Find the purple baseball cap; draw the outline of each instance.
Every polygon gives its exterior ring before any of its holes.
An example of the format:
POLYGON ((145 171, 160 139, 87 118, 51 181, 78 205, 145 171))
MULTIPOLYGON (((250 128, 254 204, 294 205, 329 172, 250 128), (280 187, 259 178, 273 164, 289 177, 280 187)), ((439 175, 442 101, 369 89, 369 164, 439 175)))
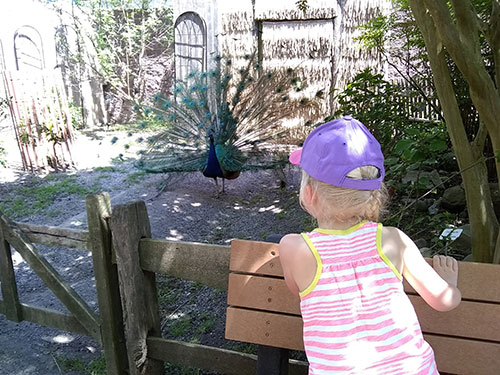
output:
POLYGON ((295 151, 290 155, 289 159, 292 164, 299 165, 312 177, 335 186, 360 190, 376 190, 380 188, 385 175, 384 158, 380 144, 364 125, 359 121, 350 116, 344 116, 343 118, 331 121, 321 125, 313 130, 307 137, 302 148, 295 151), (361 166, 374 166, 380 171, 377 179, 358 179, 347 177, 348 173, 361 166))

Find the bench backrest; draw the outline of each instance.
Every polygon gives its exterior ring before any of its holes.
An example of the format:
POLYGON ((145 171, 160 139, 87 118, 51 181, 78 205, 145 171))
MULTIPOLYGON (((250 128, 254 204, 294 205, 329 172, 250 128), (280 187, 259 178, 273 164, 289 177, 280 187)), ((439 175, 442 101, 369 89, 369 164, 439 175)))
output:
MULTIPOLYGON (((459 307, 449 312, 438 312, 429 307, 417 293, 405 282, 405 289, 416 310, 425 338, 434 349, 439 371, 443 374, 470 374, 479 375, 500 374, 500 265, 459 262, 459 286, 463 299, 459 307)), ((234 240, 231 246, 230 268, 226 325, 226 338, 239 341, 298 350, 303 350, 302 329, 298 296, 292 295, 284 282, 277 244, 263 242, 234 240)))

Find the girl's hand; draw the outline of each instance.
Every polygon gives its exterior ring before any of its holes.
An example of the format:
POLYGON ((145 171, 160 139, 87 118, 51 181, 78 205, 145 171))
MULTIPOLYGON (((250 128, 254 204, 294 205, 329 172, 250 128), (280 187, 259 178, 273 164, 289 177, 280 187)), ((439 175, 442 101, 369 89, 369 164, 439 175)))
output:
POLYGON ((457 260, 451 257, 447 256, 439 255, 435 255, 433 258, 433 267, 436 272, 446 281, 451 285, 455 287, 457 286, 458 276, 458 264, 457 260))

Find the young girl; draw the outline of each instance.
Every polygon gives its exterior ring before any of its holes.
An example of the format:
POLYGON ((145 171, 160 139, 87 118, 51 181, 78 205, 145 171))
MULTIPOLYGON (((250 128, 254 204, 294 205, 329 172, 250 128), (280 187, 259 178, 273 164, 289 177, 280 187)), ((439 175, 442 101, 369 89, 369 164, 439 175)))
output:
POLYGON ((280 242, 279 250, 286 283, 291 291, 300 295, 305 350, 309 363, 309 374, 418 375, 438 374, 432 348, 424 340, 414 309, 404 291, 402 281, 403 276, 431 307, 439 311, 449 311, 461 302, 461 292, 456 288, 458 273, 457 261, 450 257, 438 256, 433 258, 433 268, 428 265, 411 239, 397 228, 384 227, 376 222, 385 199, 385 191, 382 181, 384 177, 384 159, 379 143, 362 123, 349 116, 344 118, 326 123, 313 130, 306 139, 302 149, 295 151, 290 157, 291 163, 300 165, 303 171, 300 193, 300 202, 303 208, 317 220, 319 228, 309 233, 285 235, 280 242))

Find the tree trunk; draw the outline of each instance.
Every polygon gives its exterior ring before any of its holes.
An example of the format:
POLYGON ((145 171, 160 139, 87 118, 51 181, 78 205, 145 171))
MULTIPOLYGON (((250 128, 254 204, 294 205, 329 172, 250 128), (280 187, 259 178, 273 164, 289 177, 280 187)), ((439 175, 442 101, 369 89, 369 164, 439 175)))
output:
POLYGON ((445 57, 445 52, 434 22, 424 4, 425 0, 410 0, 409 2, 419 28, 423 34, 437 92, 443 111, 447 127, 458 162, 461 171, 466 194, 467 205, 472 235, 472 252, 474 261, 483 262, 491 262, 496 244, 498 232, 498 222, 493 207, 482 150, 475 150, 469 142, 465 130, 459 109, 445 57))

